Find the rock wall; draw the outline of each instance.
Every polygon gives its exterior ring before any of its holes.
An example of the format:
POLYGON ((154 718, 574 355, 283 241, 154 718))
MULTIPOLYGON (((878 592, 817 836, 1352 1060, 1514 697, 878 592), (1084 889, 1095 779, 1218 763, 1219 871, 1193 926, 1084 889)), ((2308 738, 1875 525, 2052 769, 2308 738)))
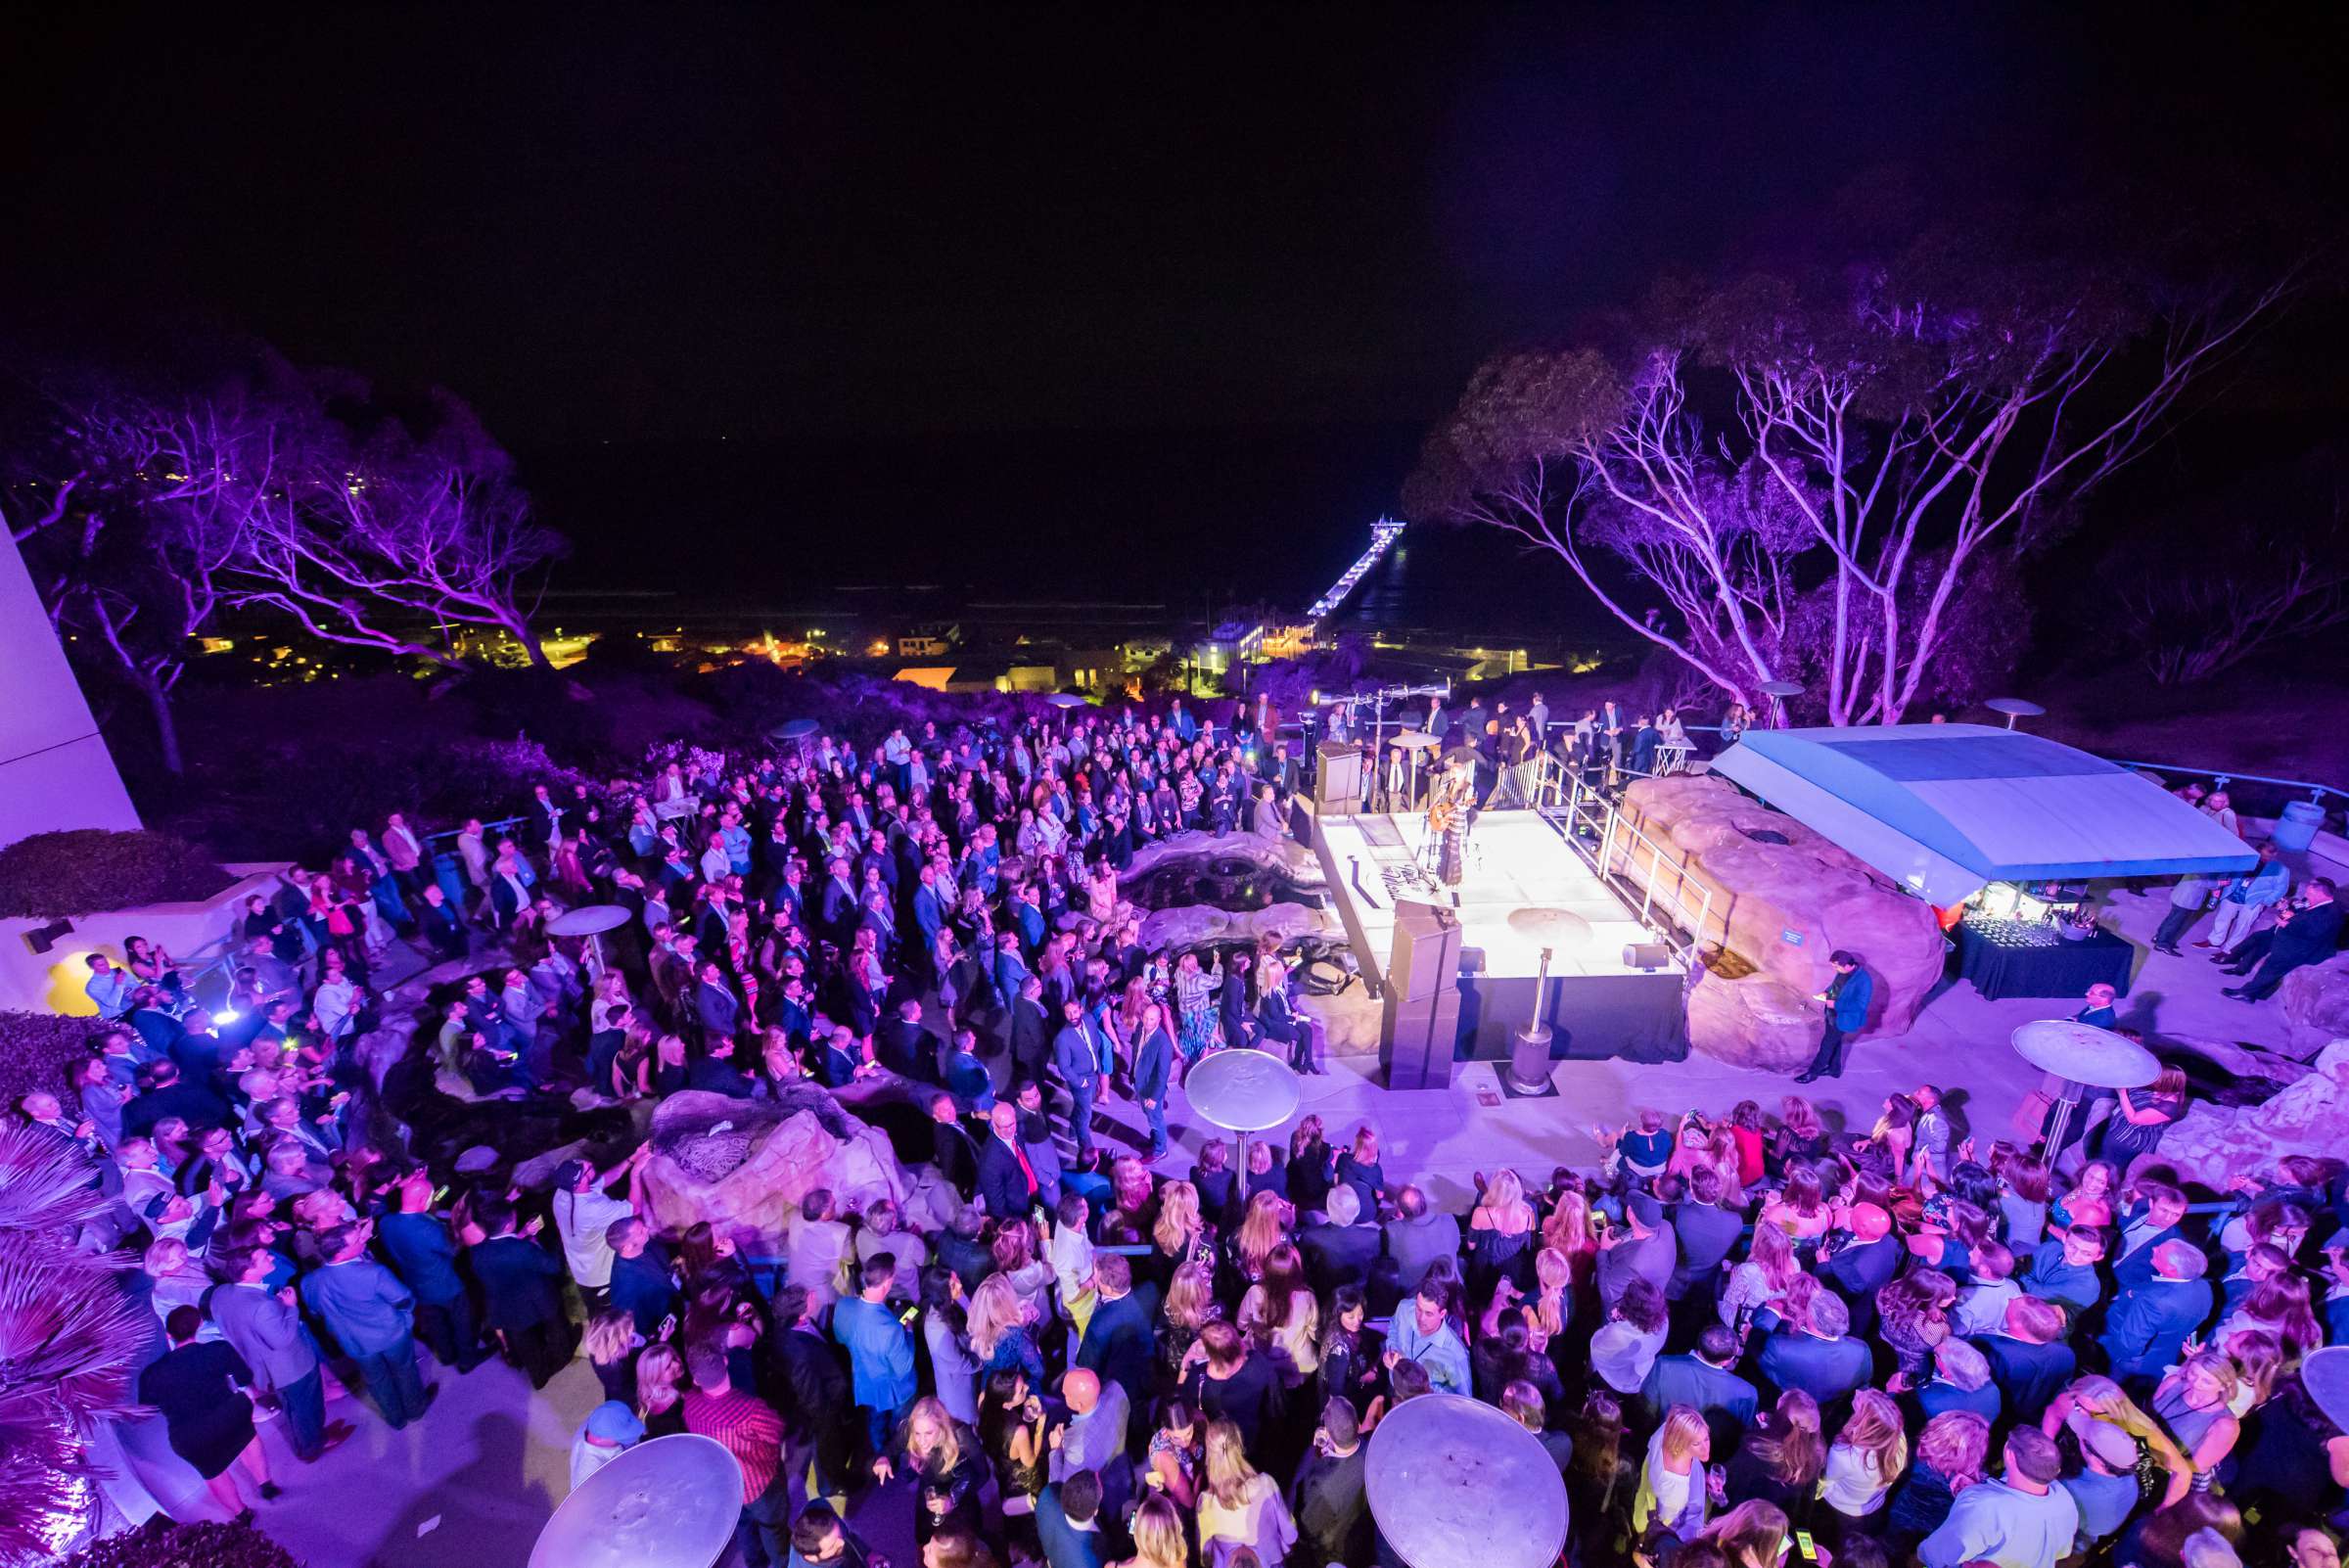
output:
POLYGON ((657 1227, 677 1230, 704 1219, 747 1250, 778 1256, 791 1219, 809 1190, 829 1187, 844 1208, 860 1208, 883 1196, 904 1205, 915 1185, 897 1160, 886 1135, 850 1116, 821 1088, 807 1087, 821 1105, 742 1101, 702 1091, 682 1091, 662 1100, 651 1125, 655 1155, 644 1171, 645 1204, 657 1227))
MULTIPOLYGON (((1688 1001, 1689 1036, 1696 1050, 1736 1065, 1771 1071, 1796 1070, 1814 1056, 1821 1025, 1821 1005, 1810 999, 1833 979, 1827 955, 1841 947, 1858 954, 1875 983, 1870 1020, 1861 1038, 1907 1034, 1945 966, 1945 942, 1931 908, 1807 826, 1748 799, 1727 781, 1695 774, 1634 781, 1625 794, 1622 816, 1662 849, 1660 883, 1684 877, 1692 908, 1700 886, 1712 895, 1703 940, 1719 945, 1729 957, 1698 974, 1688 1001)), ((1647 874, 1651 852, 1627 836, 1618 843, 1610 868, 1636 883, 1647 874)))
POLYGON ((2303 966, 2286 975, 2277 992, 2287 1027, 2291 1055, 2308 1060, 2333 1041, 2349 1035, 2349 955, 2318 965, 2303 966))
POLYGON ((2334 1038, 2317 1055, 2313 1071, 2259 1105, 2233 1109, 2195 1100, 2185 1118, 2166 1131, 2155 1159, 2173 1168, 2181 1177, 2219 1191, 2232 1174, 2266 1169, 2282 1156, 2296 1153, 2337 1157, 2349 1144, 2349 1038, 2334 1038))

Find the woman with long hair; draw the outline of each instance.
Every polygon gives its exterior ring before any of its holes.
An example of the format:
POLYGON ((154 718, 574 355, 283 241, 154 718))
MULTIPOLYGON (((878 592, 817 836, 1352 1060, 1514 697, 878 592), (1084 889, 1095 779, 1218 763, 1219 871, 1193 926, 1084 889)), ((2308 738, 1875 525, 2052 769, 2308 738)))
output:
POLYGON ((1362 1285, 1345 1284, 1333 1291, 1316 1353, 1320 1405, 1332 1398, 1345 1398, 1355 1403, 1358 1409, 1366 1408, 1377 1382, 1379 1368, 1375 1358, 1367 1354, 1363 1339, 1366 1317, 1366 1296, 1362 1285))
POLYGON ((1333 1153, 1324 1136, 1324 1124, 1318 1115, 1308 1114, 1291 1132, 1288 1162, 1285 1167, 1288 1198, 1300 1214, 1310 1214, 1323 1209, 1329 1187, 1334 1183, 1333 1153))
POLYGON ((1813 1104, 1802 1096, 1790 1094, 1781 1098, 1780 1125, 1769 1137, 1766 1163, 1768 1176, 1782 1177, 1788 1166, 1797 1161, 1809 1162, 1823 1158, 1827 1152, 1828 1138, 1824 1125, 1813 1104))
POLYGON ((1213 1269, 1216 1255, 1212 1230, 1203 1218, 1198 1188, 1189 1180, 1174 1179, 1159 1187, 1157 1216, 1151 1230, 1152 1251, 1138 1262, 1136 1272, 1164 1289, 1176 1269, 1188 1262, 1213 1269))
POLYGON ((1564 1333, 1574 1310, 1572 1268, 1566 1254, 1557 1248, 1545 1245, 1535 1256, 1536 1288, 1531 1305, 1542 1330, 1553 1339, 1564 1333))
POLYGON ((1686 1540, 1706 1523, 1716 1484, 1705 1463, 1711 1453, 1711 1437, 1703 1415, 1690 1406, 1675 1406, 1669 1410, 1648 1447, 1633 1507, 1632 1524, 1635 1537, 1658 1529, 1686 1540))
MULTIPOLYGON (((1035 1503, 1048 1482, 1048 1411, 1018 1369, 1007 1368, 986 1378, 979 1432, 995 1473, 1002 1513, 1010 1519, 1024 1520, 1034 1513, 1035 1503)), ((1024 1526, 1015 1533, 1022 1540, 1033 1534, 1033 1526, 1024 1526)))
POLYGON ((686 1372, 682 1356, 674 1346, 665 1341, 646 1345, 635 1360, 635 1407, 649 1438, 682 1433, 685 1429, 680 1400, 686 1372))
MULTIPOLYGON (((2287 1266, 2256 1285, 2234 1311, 2224 1317, 2209 1338, 2216 1346, 2232 1335, 2248 1332, 2272 1335, 2288 1363, 2295 1366, 2312 1351, 2325 1344, 2325 1335, 2314 1314, 2309 1284, 2304 1276, 2290 1270, 2287 1266)), ((2257 1250, 2279 1256, 2274 1249, 2263 1243, 2257 1250)))
POLYGON ((1130 1534, 1135 1553, 1113 1568, 1190 1568, 1187 1535, 1182 1515, 1175 1503, 1163 1495, 1144 1496, 1130 1522, 1130 1534))
POLYGON ((1767 1176, 1768 1131, 1759 1102, 1749 1099, 1738 1102, 1732 1109, 1727 1128, 1737 1146, 1739 1166, 1738 1188, 1749 1188, 1760 1184, 1767 1176))
POLYGON ((2108 1162, 2095 1159, 2084 1166, 2075 1184, 2050 1208, 2050 1219, 2057 1227, 2067 1228, 2076 1224, 2110 1226, 2112 1219, 2111 1195, 2118 1184, 2118 1170, 2108 1162))
POLYGON ((2217 1467, 2231 1453, 2239 1434, 2239 1424, 2231 1407, 2240 1377, 2229 1358, 2209 1349, 2190 1357, 2158 1384, 2150 1407, 2194 1469, 2193 1489, 2206 1491, 2217 1467))
POLYGON ((1958 1286, 1948 1275, 1930 1268, 1916 1269, 1880 1287, 1876 1294, 1880 1337, 1894 1353, 1898 1374, 1911 1387, 1922 1381, 1932 1353, 1952 1332, 1946 1314, 1958 1295, 1958 1286))
POLYGON ((1187 1263, 1175 1268, 1161 1306, 1156 1326, 1159 1369, 1163 1381, 1171 1383, 1179 1375, 1205 1324, 1220 1319, 1221 1308, 1215 1297, 1211 1272, 1195 1263, 1187 1263))
POLYGON ((1782 1187, 1765 1200, 1756 1226, 1770 1225, 1782 1230, 1801 1252, 1814 1248, 1833 1224, 1833 1213, 1826 1200, 1826 1185, 1818 1167, 1807 1160, 1789 1163, 1782 1187))
POLYGON ((1522 1183, 1515 1172, 1504 1168, 1495 1173, 1485 1186, 1481 1203, 1472 1211, 1467 1228, 1468 1280, 1471 1293, 1480 1299, 1490 1295, 1497 1281, 1505 1277, 1521 1290, 1529 1281, 1537 1218, 1532 1206, 1525 1200, 1522 1183))
POLYGON ((625 1309, 610 1309, 590 1318, 582 1337, 582 1348, 602 1387, 605 1400, 629 1403, 636 1386, 635 1369, 636 1353, 645 1343, 635 1327, 633 1315, 625 1309))
POLYGON ((1264 1568, 1280 1568, 1298 1539, 1295 1524, 1276 1482, 1250 1463, 1240 1429, 1229 1421, 1211 1421, 1205 1435, 1204 1483, 1198 1501, 1197 1526, 1205 1568, 1228 1568, 1234 1555, 1242 1549, 1252 1550, 1264 1568))
POLYGON ((1240 1224, 1235 1228, 1229 1246, 1233 1266, 1241 1283, 1253 1283, 1262 1277, 1267 1262, 1273 1249, 1287 1241, 1289 1204, 1273 1191, 1260 1191, 1250 1196, 1240 1224))
POLYGON ((1883 1508, 1889 1490, 1901 1477, 1908 1464, 1908 1443, 1901 1411, 1890 1396, 1869 1387, 1854 1394, 1851 1413, 1827 1454, 1820 1492, 1821 1500, 1843 1521, 1838 1531, 1870 1529, 1883 1508))
POLYGON ((2185 1117, 2189 1103, 2187 1074, 2177 1066, 2165 1065, 2152 1084, 2141 1088, 2119 1089, 2113 1115, 2104 1123, 2097 1157, 2127 1172, 2139 1161, 2156 1152, 2169 1127, 2185 1117))
POLYGON ((1761 1410, 1728 1465, 1727 1490, 1733 1497, 1771 1500, 1799 1523, 1809 1519, 1827 1458, 1819 1406, 1812 1396, 1797 1389, 1783 1392, 1774 1406, 1761 1410))
POLYGON ((1021 1371, 1031 1384, 1040 1384, 1045 1376, 1044 1363, 1030 1327, 1036 1320, 1032 1303, 1021 1295, 1008 1275, 999 1271, 986 1277, 971 1297, 966 1314, 966 1332, 982 1376, 1008 1368, 1021 1371))
POLYGON ((1037 1222, 1023 1218, 998 1224, 990 1243, 990 1252, 997 1268, 1017 1295, 1028 1304, 1030 1324, 1050 1320, 1058 1276, 1039 1242, 1037 1222))
POLYGON ((1711 1521, 1691 1539, 1690 1545, 1718 1549, 1727 1568, 1778 1568, 1785 1553, 1790 1525, 1786 1513, 1771 1502, 1758 1499, 1745 1500, 1711 1521))
POLYGON ((2029 1159, 2009 1143, 2000 1142, 1992 1148, 1989 1166, 2000 1184, 1999 1207, 2003 1243, 2018 1256, 2025 1255, 2045 1238, 2051 1186, 2050 1172, 2045 1165, 2029 1159))
POLYGON ((985 1476, 984 1452, 974 1432, 954 1419, 936 1397, 917 1398, 898 1427, 888 1453, 875 1459, 872 1472, 882 1482, 900 1472, 916 1481, 919 1496, 915 1512, 916 1540, 925 1541, 957 1527, 975 1533, 981 1521, 980 1493, 985 1476))
POLYGON ((1755 1226, 1747 1258, 1730 1270, 1716 1307, 1724 1324, 1742 1334, 1764 1313, 1777 1313, 1802 1270, 1789 1235, 1777 1225, 1765 1223, 1755 1226))
POLYGON ((1631 1478, 1625 1453, 1626 1428, 1620 1402, 1604 1389, 1586 1394, 1583 1406, 1568 1421, 1574 1448, 1567 1475, 1571 1527, 1576 1541, 1589 1548, 1613 1534, 1618 1501, 1631 1478))
POLYGON ((1259 1350, 1272 1355, 1276 1362, 1282 1362, 1283 1385, 1296 1389, 1317 1369, 1319 1314, 1316 1298, 1307 1282, 1302 1259, 1295 1245, 1284 1241, 1268 1255, 1263 1276, 1245 1292, 1235 1317, 1240 1327, 1254 1338, 1259 1350))

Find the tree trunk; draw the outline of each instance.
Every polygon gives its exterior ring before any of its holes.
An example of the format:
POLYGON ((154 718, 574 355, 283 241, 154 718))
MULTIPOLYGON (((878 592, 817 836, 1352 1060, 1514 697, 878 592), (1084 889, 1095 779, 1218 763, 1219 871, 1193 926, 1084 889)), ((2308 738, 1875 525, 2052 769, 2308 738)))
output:
POLYGON ((158 755, 165 770, 174 777, 183 776, 185 771, 172 696, 168 686, 149 678, 140 683, 149 704, 158 738, 158 755))

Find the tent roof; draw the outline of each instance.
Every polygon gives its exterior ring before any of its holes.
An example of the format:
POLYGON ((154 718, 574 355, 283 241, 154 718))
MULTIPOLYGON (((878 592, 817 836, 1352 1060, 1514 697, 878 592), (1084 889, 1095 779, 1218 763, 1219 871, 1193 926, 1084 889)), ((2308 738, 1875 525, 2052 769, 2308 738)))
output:
POLYGON ((1712 767, 1937 905, 1958 902, 1990 882, 2235 871, 2254 863, 2251 850, 2204 814, 2133 771, 2040 736, 1976 724, 1749 730, 1738 744, 1713 760, 1712 767))

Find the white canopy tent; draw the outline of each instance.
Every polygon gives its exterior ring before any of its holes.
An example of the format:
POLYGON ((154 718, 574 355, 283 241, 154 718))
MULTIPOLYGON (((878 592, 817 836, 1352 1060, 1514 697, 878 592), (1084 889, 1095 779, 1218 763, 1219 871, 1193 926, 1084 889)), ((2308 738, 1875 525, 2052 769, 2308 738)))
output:
POLYGON ((2224 874, 2246 868, 2255 860, 2249 848, 2207 816, 2132 770, 2043 737, 1985 725, 1930 724, 1754 731, 1712 761, 1712 767, 1938 906, 1959 902, 1990 883, 2191 873, 2224 874))

